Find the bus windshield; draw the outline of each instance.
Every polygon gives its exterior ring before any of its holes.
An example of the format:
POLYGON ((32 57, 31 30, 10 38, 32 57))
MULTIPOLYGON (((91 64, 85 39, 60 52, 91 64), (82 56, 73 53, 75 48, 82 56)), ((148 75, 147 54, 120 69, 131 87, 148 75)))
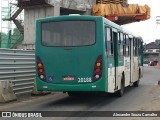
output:
POLYGON ((95 21, 56 21, 52 22, 43 22, 41 28, 42 26, 42 35, 41 37, 42 41, 42 45, 47 46, 65 46, 63 47, 70 46, 82 46, 93 45, 95 42, 95 30, 96 28, 95 21))

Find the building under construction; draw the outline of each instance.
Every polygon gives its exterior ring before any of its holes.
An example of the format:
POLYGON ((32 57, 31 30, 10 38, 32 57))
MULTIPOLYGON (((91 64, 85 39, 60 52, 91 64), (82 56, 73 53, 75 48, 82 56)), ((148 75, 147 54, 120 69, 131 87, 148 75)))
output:
POLYGON ((18 1, 16 0, 2 0, 0 1, 1 3, 1 48, 16 48, 16 46, 22 43, 23 39, 23 35, 24 27, 23 29, 24 24, 24 20, 23 15, 24 17, 23 10, 24 9, 17 7, 17 5, 18 1))
POLYGON ((1 9, 2 18, 1 33, 2 33, 1 38, 1 47, 10 48, 11 48, 34 49, 35 35, 35 23, 36 19, 41 18, 43 18, 51 16, 55 16, 72 14, 91 15, 102 16, 120 25, 149 19, 150 17, 150 9, 147 5, 141 6, 137 4, 128 4, 128 0, 2 0, 1 9))

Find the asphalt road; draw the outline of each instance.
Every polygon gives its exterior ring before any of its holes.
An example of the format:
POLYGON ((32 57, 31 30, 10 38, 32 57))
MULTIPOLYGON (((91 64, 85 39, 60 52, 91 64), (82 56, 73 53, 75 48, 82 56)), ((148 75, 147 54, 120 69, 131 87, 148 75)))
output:
MULTIPOLYGON (((112 95, 98 95, 90 96, 92 95, 74 98, 70 97, 66 94, 60 93, 55 93, 45 96, 41 96, 35 97, 27 96, 19 98, 18 101, 13 102, 4 104, 0 104, 0 111, 88 111, 88 112, 84 113, 79 112, 73 113, 75 112, 66 113, 72 116, 76 116, 77 115, 81 117, 63 117, 63 116, 66 112, 58 112, 62 117, 54 118, 43 118, 41 119, 48 120, 52 119, 63 120, 69 120, 73 119, 82 120, 95 120, 102 119, 106 120, 106 118, 98 117, 100 118, 94 117, 85 117, 86 114, 92 114, 89 111, 160 111, 160 87, 158 86, 158 82, 160 79, 160 68, 150 67, 144 67, 144 74, 142 79, 141 79, 139 87, 126 87, 124 96, 119 98, 112 95)), ((136 120, 140 119, 141 120, 145 118, 137 118, 139 117, 133 118, 134 117, 130 118, 125 118, 125 119, 130 120, 136 120)), ((158 118, 146 118, 144 119, 153 120, 158 120, 158 118)), ((116 120, 116 118, 107 118, 107 120, 109 119, 116 120)), ((118 119, 124 120, 124 117, 122 119, 122 117, 118 119)), ((13 119, 17 120, 17 117, 13 119)), ((32 119, 30 118, 24 118, 27 119, 32 119)), ((36 119, 39 120, 39 118, 36 119)))

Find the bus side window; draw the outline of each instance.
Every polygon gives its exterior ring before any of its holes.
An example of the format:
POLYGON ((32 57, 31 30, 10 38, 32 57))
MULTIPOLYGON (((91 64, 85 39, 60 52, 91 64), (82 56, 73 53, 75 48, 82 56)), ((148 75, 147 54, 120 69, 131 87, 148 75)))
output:
POLYGON ((136 56, 136 38, 134 38, 133 43, 133 56, 136 56))
POLYGON ((123 56, 126 56, 126 35, 124 35, 123 38, 123 56))
POLYGON ((111 36, 113 35, 112 30, 110 34, 111 38, 111 43, 110 41, 111 47, 111 55, 115 54, 114 53, 114 40, 112 39, 115 39, 111 36))
POLYGON ((118 41, 119 48, 118 46, 119 55, 122 56, 123 54, 123 33, 119 32, 118 39, 119 43, 118 41))
MULTIPOLYGON (((139 42, 140 40, 139 47, 139 56, 141 56, 143 52, 144 48, 143 45, 143 41, 141 37, 140 39, 139 42)), ((159 53, 159 50, 158 51, 159 53)))
POLYGON ((139 56, 139 46, 140 42, 138 41, 140 41, 138 37, 137 42, 137 56, 139 56))
POLYGON ((138 45, 137 47, 138 43, 137 44, 138 40, 136 37, 135 41, 135 45, 136 43, 135 48, 135 56, 139 56, 137 54, 138 52, 137 51, 138 45))
POLYGON ((126 35, 126 56, 129 56, 129 37, 130 36, 126 35))
POLYGON ((136 40, 136 56, 138 56, 138 37, 136 40))
POLYGON ((141 52, 141 39, 138 39, 138 56, 140 56, 141 52))
POLYGON ((119 31, 118 36, 118 55, 120 55, 120 50, 121 40, 120 35, 121 33, 119 31))
POLYGON ((137 47, 137 38, 135 38, 134 41, 134 56, 137 56, 137 49, 136 51, 137 47))
POLYGON ((112 38, 111 34, 112 36, 111 32, 111 28, 107 27, 105 29, 105 37, 106 47, 107 55, 111 55, 112 52, 111 52, 113 48, 112 44, 111 40, 112 42, 112 38))

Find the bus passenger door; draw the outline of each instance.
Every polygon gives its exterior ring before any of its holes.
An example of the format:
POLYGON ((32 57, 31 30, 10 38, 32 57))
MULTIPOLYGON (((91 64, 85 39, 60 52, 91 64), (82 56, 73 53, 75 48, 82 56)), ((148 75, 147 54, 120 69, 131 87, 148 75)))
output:
POLYGON ((131 62, 131 58, 130 55, 131 57, 130 50, 130 45, 131 47, 130 42, 129 35, 128 34, 124 34, 124 40, 123 38, 124 42, 123 41, 124 44, 123 45, 124 49, 123 47, 124 51, 124 55, 123 53, 124 57, 124 61, 125 71, 125 86, 131 85, 130 84, 130 78, 131 74, 130 76, 131 72, 131 64, 130 66, 131 62))
POLYGON ((115 68, 114 66, 115 69, 115 73, 114 71, 115 75, 115 90, 118 89, 118 80, 119 82, 118 73, 118 33, 117 32, 113 32, 113 49, 114 63, 115 68))
POLYGON ((108 79, 107 77, 108 87, 108 92, 113 93, 117 87, 118 83, 117 85, 117 73, 116 75, 117 71, 116 67, 118 60, 118 58, 116 54, 118 54, 117 51, 117 33, 112 31, 112 29, 108 27, 105 27, 105 37, 106 51, 106 55, 107 59, 106 57, 107 63, 106 62, 107 66, 107 71, 108 71, 107 75, 108 79))
POLYGON ((107 71, 107 82, 108 90, 107 90, 108 92, 113 93, 115 88, 115 77, 114 79, 115 73, 113 72, 115 72, 113 68, 114 68, 114 61, 113 50, 112 35, 112 29, 109 27, 105 27, 105 38, 106 52, 106 60, 107 64, 106 62, 107 66, 106 65, 107 69, 106 67, 107 71))
POLYGON ((133 76, 134 70, 134 66, 133 62, 134 64, 134 59, 133 54, 134 56, 133 51, 134 51, 133 44, 133 39, 135 38, 130 38, 130 62, 131 60, 130 65, 130 69, 131 67, 130 74, 130 83, 134 82, 133 81, 133 77, 135 76, 133 76))

